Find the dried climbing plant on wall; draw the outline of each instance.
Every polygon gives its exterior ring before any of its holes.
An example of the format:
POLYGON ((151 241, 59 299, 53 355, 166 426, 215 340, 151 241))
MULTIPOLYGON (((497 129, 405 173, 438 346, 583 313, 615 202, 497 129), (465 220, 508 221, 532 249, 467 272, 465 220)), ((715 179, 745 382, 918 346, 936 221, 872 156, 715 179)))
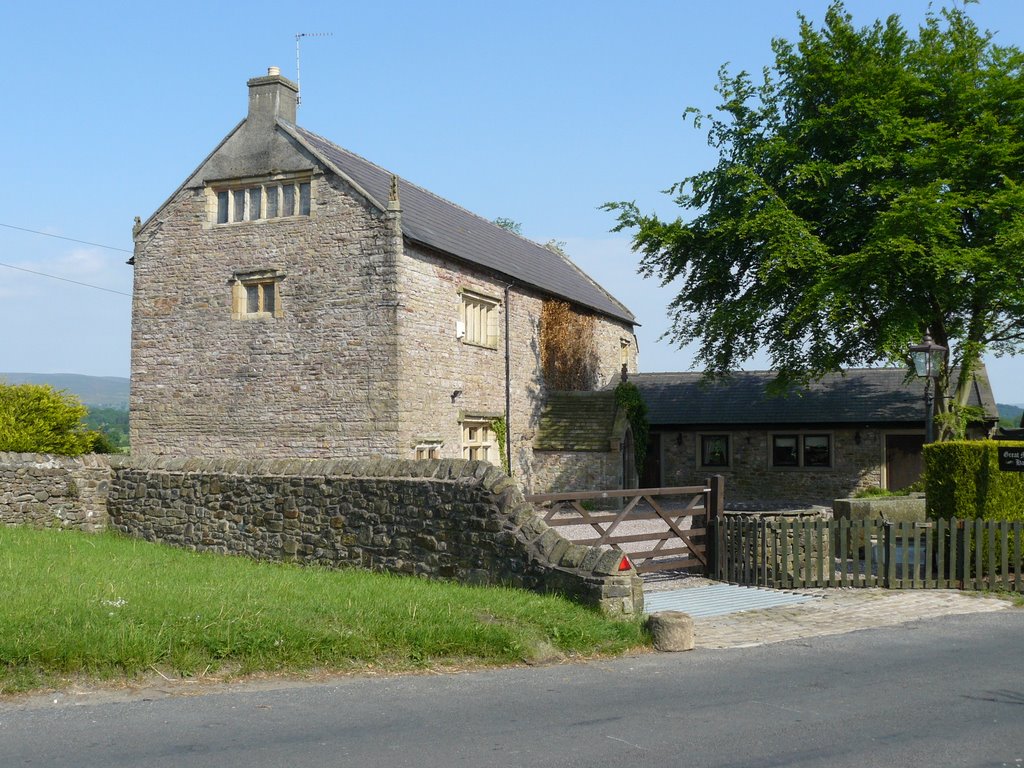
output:
POLYGON ((595 319, 593 315, 581 313, 565 301, 545 300, 542 307, 540 327, 541 363, 545 381, 548 387, 554 390, 564 391, 593 389, 596 382, 597 358, 594 337, 595 319))

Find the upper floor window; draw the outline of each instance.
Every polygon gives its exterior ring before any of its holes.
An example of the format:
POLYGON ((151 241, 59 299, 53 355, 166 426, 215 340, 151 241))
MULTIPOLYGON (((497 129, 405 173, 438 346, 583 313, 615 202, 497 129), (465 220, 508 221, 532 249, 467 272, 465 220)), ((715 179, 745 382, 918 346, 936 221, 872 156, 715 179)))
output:
POLYGON ((469 291, 463 291, 461 295, 461 307, 458 334, 464 343, 493 348, 497 348, 498 342, 498 310, 499 300, 469 291))
POLYGON ((285 275, 277 270, 262 270, 235 274, 232 281, 232 319, 239 319, 255 317, 282 317, 279 287, 285 275))
POLYGON ((307 177, 232 184, 212 187, 215 200, 214 223, 219 224, 298 216, 309 216, 311 208, 311 180, 307 177))
POLYGON ((631 344, 630 341, 624 338, 620 338, 620 357, 619 362, 620 366, 628 366, 630 361, 631 344))

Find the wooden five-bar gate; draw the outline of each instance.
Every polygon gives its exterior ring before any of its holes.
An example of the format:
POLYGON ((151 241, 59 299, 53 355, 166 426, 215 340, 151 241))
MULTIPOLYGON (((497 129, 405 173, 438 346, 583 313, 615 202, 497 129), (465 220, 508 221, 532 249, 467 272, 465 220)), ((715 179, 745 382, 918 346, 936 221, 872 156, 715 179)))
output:
POLYGON ((706 572, 709 565, 707 546, 708 521, 721 513, 723 506, 723 479, 717 475, 702 486, 694 486, 527 495, 526 500, 542 508, 545 522, 559 529, 567 539, 579 544, 612 546, 626 553, 639 573, 673 569, 699 569, 706 572))
POLYGON ((1019 577, 1022 569, 1022 523, 984 520, 936 520, 925 522, 900 522, 836 520, 788 521, 782 516, 767 520, 749 516, 726 514, 717 520, 714 533, 715 553, 711 573, 720 580, 746 585, 785 588, 820 587, 850 587, 1000 589, 1024 593, 1024 581, 1019 577))

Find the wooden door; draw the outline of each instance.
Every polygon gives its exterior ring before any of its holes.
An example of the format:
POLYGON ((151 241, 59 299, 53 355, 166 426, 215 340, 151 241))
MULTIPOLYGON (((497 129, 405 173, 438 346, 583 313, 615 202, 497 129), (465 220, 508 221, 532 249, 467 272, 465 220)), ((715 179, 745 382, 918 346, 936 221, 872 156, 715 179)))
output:
POLYGON ((639 488, 657 488, 662 486, 661 455, 661 433, 649 432, 646 455, 639 483, 639 488))
POLYGON ((916 482, 920 479, 923 470, 922 451, 924 440, 924 435, 908 435, 890 434, 885 437, 886 486, 890 490, 900 490, 916 482))

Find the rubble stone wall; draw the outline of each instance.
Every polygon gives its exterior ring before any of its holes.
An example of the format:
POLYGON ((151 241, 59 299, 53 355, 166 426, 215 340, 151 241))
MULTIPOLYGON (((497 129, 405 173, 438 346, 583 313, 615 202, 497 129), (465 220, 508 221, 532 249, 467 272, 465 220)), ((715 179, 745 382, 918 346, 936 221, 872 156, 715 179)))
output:
POLYGON ((112 476, 112 469, 107 458, 101 455, 89 455, 73 458, 43 454, 28 454, 0 452, 0 525, 24 525, 49 528, 65 528, 91 532, 103 530, 107 524, 106 499, 112 476))
POLYGON ((116 471, 107 502, 111 527, 126 534, 195 550, 244 555, 262 560, 298 562, 333 567, 350 566, 478 584, 502 584, 544 592, 557 592, 613 615, 631 615, 643 610, 642 583, 634 570, 618 572, 622 553, 609 549, 572 544, 547 525, 524 499, 517 485, 499 469, 486 462, 451 459, 412 461, 389 459, 353 460, 316 460, 174 459, 150 457, 128 461, 116 471))

